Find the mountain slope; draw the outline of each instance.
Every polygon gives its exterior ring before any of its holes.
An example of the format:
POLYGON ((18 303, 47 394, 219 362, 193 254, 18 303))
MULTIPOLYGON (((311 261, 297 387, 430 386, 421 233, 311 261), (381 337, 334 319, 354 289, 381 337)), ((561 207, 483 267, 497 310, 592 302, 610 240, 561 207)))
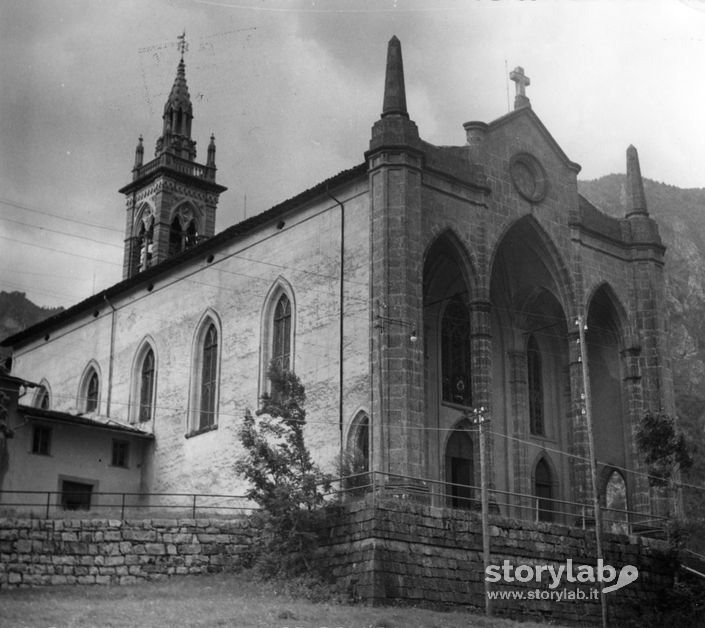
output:
MULTIPOLYGON (((63 310, 63 308, 44 308, 36 305, 28 299, 24 292, 10 292, 0 291, 0 340, 1 340, 63 310)), ((1 348, 0 353, 0 358, 4 359, 9 356, 9 349, 1 348)))

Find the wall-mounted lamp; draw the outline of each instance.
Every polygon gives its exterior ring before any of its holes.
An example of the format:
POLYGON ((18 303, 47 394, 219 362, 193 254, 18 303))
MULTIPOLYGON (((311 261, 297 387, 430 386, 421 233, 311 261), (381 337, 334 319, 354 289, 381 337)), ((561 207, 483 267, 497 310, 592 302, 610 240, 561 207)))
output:
MULTIPOLYGON (((409 341, 415 344, 418 340, 417 328, 413 324, 401 319, 389 317, 379 313, 375 316, 377 321, 375 326, 381 329, 384 324, 391 324, 411 328, 411 332, 409 337, 409 341)), ((386 304, 378 302, 378 309, 387 308, 386 304)))

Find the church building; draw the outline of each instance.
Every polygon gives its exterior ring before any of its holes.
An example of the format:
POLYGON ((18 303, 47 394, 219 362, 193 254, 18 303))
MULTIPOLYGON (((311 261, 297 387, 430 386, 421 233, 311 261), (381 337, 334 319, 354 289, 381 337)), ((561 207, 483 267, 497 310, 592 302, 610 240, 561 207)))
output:
MULTIPOLYGON (((658 506, 644 476, 635 441, 636 426, 647 411, 675 412, 664 320, 664 246, 647 208, 636 149, 626 149, 627 211, 620 219, 604 214, 578 193, 579 166, 566 155, 534 110, 525 90, 530 81, 521 67, 510 74, 516 85, 514 110, 490 122, 466 121, 457 146, 436 146, 422 139, 407 107, 400 41, 389 41, 381 115, 372 127, 369 149, 358 164, 260 214, 216 232, 217 199, 226 188, 216 181, 216 146, 212 135, 203 162, 198 160, 192 133, 193 113, 182 56, 163 114, 163 128, 150 161, 139 138, 131 180, 120 191, 125 197, 124 268, 121 282, 2 342, 13 349, 12 376, 42 384, 34 402, 52 411, 116 422, 150 436, 130 459, 143 492, 242 493, 245 487, 234 466, 242 451, 237 434, 243 415, 271 390, 266 370, 273 361, 296 372, 307 390, 307 444, 322 467, 335 472, 340 458, 355 458, 356 468, 374 472, 375 482, 413 489, 438 506, 471 507, 479 497, 480 455, 475 409, 486 417, 492 506, 507 516, 569 522, 592 500, 586 401, 591 401, 599 486, 606 506, 650 517, 658 506), (589 371, 586 388, 582 369, 586 360, 589 371)), ((69 474, 89 486, 95 482, 92 465, 69 474)), ((14 456, 29 455, 18 447, 9 451, 9 475, 14 456)))

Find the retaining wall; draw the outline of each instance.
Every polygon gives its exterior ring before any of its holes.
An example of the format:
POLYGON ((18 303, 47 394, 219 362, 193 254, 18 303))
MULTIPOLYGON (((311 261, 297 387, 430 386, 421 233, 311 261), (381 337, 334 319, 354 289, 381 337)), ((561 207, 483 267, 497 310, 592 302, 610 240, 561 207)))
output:
MULTIPOLYGON (((481 523, 478 513, 430 507, 400 499, 374 500, 370 498, 342 506, 322 532, 318 562, 333 581, 359 601, 375 604, 403 603, 436 606, 464 606, 484 610, 485 600, 481 523)), ((0 519, 0 588, 63 584, 126 584, 180 575, 218 572, 241 567, 256 531, 247 519, 211 520, 110 520, 100 519, 78 520, 0 519)), ((610 617, 615 626, 640 625, 641 620, 652 620, 659 601, 673 585, 676 564, 665 542, 633 535, 605 534, 603 546, 605 562, 618 570, 628 564, 639 568, 639 579, 607 595, 610 617)), ((596 566, 594 531, 548 523, 535 523, 490 517, 491 563, 501 568, 505 559, 514 567, 548 565, 558 569, 572 559, 576 576, 580 565, 596 566)), ((540 581, 494 583, 491 590, 515 596, 493 602, 494 613, 522 618, 535 617, 566 624, 600 625, 600 600, 588 597, 596 585, 562 580, 553 590, 545 577, 540 581), (571 599, 531 599, 528 594, 550 596, 555 589, 571 599)))
POLYGON ((173 575, 213 573, 240 566, 254 533, 246 519, 230 520, 177 520, 159 519, 127 521, 99 519, 73 520, 0 519, 0 588, 43 585, 72 584, 129 584, 141 581, 164 579, 173 575))
MULTIPOLYGON (((478 513, 430 507, 391 499, 387 501, 365 502, 349 505, 329 531, 326 539, 325 560, 333 578, 353 596, 374 604, 405 603, 438 606, 466 606, 484 610, 485 598, 481 519, 478 513)), ((646 617, 652 619, 665 592, 672 587, 676 565, 666 542, 633 535, 605 534, 603 541, 604 563, 615 567, 618 573, 625 564, 639 568, 639 579, 607 595, 610 620, 619 626, 638 625, 646 617)), ((537 523, 490 517, 491 563, 502 568, 505 559, 514 567, 548 565, 558 569, 571 558, 575 577, 581 564, 596 567, 594 530, 544 523, 537 523)), ((589 599, 595 585, 562 579, 556 591, 565 591, 566 599, 529 599, 529 595, 549 597, 553 595, 546 575, 541 581, 502 583, 492 584, 492 591, 502 592, 516 599, 495 600, 492 604, 495 613, 520 618, 534 617, 574 625, 601 625, 600 598, 589 599)))

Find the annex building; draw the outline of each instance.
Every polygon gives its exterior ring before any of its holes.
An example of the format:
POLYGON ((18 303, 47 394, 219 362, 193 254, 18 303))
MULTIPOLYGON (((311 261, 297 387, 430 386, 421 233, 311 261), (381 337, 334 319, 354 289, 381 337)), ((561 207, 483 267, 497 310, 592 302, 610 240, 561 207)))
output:
POLYGON ((436 146, 422 139, 407 107, 400 42, 394 37, 389 43, 382 109, 361 162, 257 216, 215 232, 217 204, 224 187, 216 181, 216 147, 212 136, 204 161, 198 161, 192 134, 193 111, 182 57, 164 112, 162 133, 149 160, 139 139, 131 179, 120 191, 125 197, 124 280, 51 318, 3 341, 13 349, 12 376, 42 385, 19 402, 42 409, 7 442, 8 462, 3 489, 33 489, 37 478, 12 469, 27 469, 27 457, 54 456, 50 474, 41 480, 55 488, 61 475, 98 493, 104 478, 115 478, 109 457, 83 437, 55 442, 64 449, 34 451, 32 429, 59 430, 59 414, 122 427, 136 444, 125 452, 124 464, 142 492, 242 493, 243 485, 233 466, 241 451, 237 435, 242 416, 270 391, 266 368, 273 361, 296 372, 307 390, 307 442, 319 463, 333 471, 341 457, 354 457, 356 469, 378 472, 376 481, 412 487, 438 506, 465 507, 473 505, 479 480, 479 441, 471 410, 483 407, 489 420, 489 455, 494 507, 504 515, 569 522, 591 498, 585 401, 590 393, 600 485, 609 507, 650 516, 658 507, 645 478, 627 470, 642 470, 633 434, 644 412, 674 409, 664 321, 664 247, 646 206, 636 149, 627 149, 627 212, 619 219, 605 215, 577 192, 578 165, 567 156, 534 111, 524 89, 530 82, 520 67, 511 74, 517 88, 514 110, 490 122, 466 122, 457 146, 436 146), (578 319, 586 324, 584 352, 580 350, 578 319), (589 388, 584 387, 582 360, 589 364, 589 388))

